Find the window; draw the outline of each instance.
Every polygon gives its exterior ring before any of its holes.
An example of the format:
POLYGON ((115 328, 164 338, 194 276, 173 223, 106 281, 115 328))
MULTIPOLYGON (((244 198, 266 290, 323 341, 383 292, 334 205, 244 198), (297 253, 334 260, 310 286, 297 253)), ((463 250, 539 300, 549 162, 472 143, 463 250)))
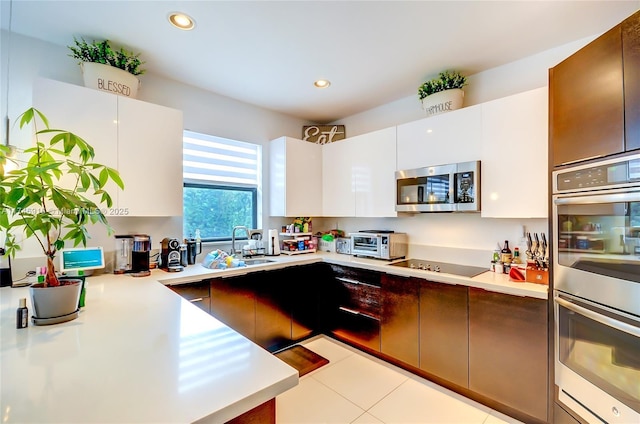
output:
POLYGON ((258 196, 261 180, 261 146, 254 144, 186 131, 183 137, 183 208, 183 231, 185 237, 193 237, 198 228, 203 241, 230 241, 233 227, 240 225, 250 228, 258 228, 258 196))

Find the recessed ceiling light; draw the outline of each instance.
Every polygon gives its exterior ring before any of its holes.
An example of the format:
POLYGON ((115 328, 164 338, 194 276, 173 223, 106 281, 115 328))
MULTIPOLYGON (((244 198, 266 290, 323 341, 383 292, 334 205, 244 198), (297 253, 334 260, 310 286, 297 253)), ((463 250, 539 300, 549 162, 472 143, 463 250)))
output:
POLYGON ((321 79, 314 82, 314 86, 315 86, 318 88, 326 88, 330 86, 330 81, 322 79, 321 79))
POLYGON ((179 12, 173 12, 169 14, 168 19, 171 24, 176 27, 183 30, 192 30, 195 26, 195 21, 189 16, 183 13, 179 12))

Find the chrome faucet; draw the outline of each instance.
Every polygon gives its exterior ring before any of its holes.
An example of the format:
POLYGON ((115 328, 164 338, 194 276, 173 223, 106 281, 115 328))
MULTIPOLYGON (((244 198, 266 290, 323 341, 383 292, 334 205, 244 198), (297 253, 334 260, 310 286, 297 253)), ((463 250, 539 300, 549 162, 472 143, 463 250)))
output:
POLYGON ((250 237, 250 233, 248 228, 244 226, 236 226, 233 228, 232 235, 232 239, 230 253, 232 255, 243 252, 241 250, 237 250, 235 245, 236 241, 235 236, 236 236, 236 232, 237 230, 241 230, 245 231, 247 235, 247 239, 251 238, 250 237))

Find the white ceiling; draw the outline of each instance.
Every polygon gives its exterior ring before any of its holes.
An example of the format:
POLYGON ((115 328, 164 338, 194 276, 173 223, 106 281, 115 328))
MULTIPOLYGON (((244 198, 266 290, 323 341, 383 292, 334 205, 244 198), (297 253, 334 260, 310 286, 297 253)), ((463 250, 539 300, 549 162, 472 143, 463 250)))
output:
POLYGON ((121 46, 140 53, 148 71, 232 98, 318 123, 330 122, 415 94, 420 83, 446 69, 455 69, 470 75, 573 41, 604 32, 640 8, 640 0, 614 1, 227 1, 62 1, 2 0, 2 29, 8 29, 9 6, 11 6, 11 31, 65 46, 73 43, 73 36, 100 40, 109 39, 115 47, 121 46), (189 32, 177 30, 167 23, 167 14, 172 11, 184 11, 196 19, 197 27, 189 32), (332 87, 320 90, 311 85, 318 78, 329 78, 332 87))

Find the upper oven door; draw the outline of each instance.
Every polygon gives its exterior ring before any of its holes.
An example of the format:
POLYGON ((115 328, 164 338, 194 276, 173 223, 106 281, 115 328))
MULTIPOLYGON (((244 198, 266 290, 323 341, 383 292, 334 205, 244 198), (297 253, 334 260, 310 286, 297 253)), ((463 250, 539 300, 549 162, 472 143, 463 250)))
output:
POLYGON ((556 289, 623 310, 640 316, 640 187, 600 191, 592 193, 565 194, 553 196, 553 216, 554 236, 553 241, 554 285, 556 289))

